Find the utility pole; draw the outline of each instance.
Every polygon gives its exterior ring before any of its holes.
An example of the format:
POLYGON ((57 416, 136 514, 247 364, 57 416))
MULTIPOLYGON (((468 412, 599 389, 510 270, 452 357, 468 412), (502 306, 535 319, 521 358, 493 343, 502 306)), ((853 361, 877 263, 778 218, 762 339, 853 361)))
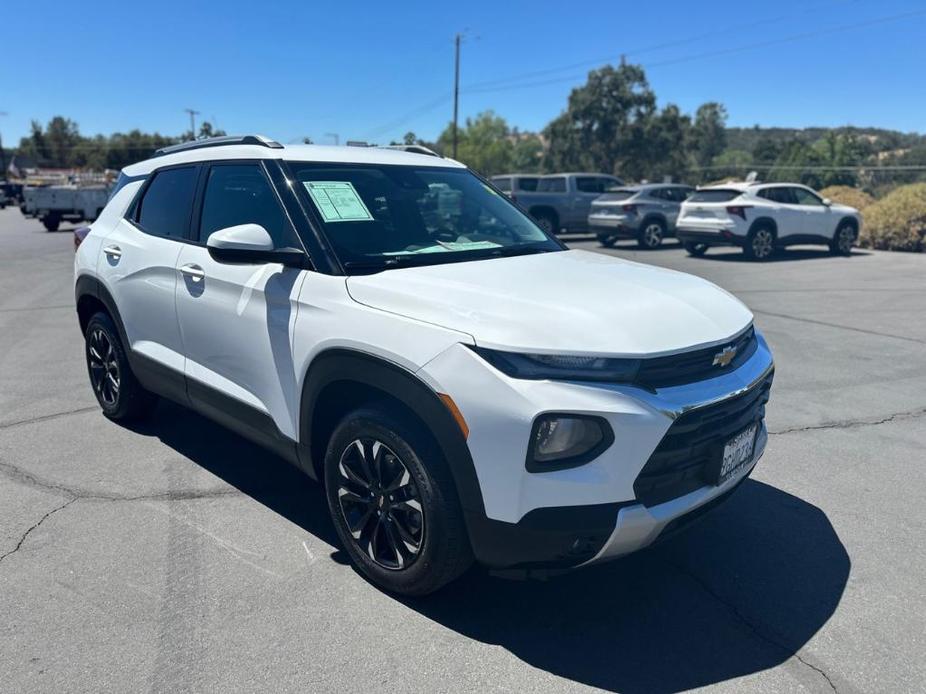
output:
POLYGON ((461 34, 457 33, 455 37, 455 67, 454 90, 453 125, 452 156, 455 160, 457 158, 458 138, 458 103, 459 85, 460 63, 460 56, 461 34))
MULTIPOLYGON (((7 170, 5 157, 5 153, 3 149, 2 140, 2 136, 0 136, 0 179, 5 180, 6 178, 7 170)), ((9 114, 6 112, 0 111, 0 116, 6 116, 9 114)))
POLYGON ((183 110, 190 115, 191 129, 191 139, 194 140, 196 139, 195 121, 195 116, 200 114, 200 112, 190 108, 188 108, 183 110))

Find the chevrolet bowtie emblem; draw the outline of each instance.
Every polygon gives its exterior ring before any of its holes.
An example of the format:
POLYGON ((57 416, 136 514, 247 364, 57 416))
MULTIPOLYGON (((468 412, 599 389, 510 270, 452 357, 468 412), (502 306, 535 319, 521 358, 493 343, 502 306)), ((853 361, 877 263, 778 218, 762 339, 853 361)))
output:
POLYGON ((716 366, 725 367, 729 365, 737 354, 737 348, 733 346, 728 346, 716 354, 714 356, 712 365, 716 366))

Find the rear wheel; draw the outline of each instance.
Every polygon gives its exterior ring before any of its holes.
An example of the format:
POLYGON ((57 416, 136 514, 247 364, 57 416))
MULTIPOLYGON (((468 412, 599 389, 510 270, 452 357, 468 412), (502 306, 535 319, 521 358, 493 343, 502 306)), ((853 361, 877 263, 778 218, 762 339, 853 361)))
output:
POLYGON ((830 244, 830 250, 832 254, 848 256, 851 255, 852 249, 855 242, 857 233, 855 227, 850 223, 843 223, 838 227, 830 244))
POLYGON ((689 255, 699 257, 703 256, 709 248, 708 244, 689 241, 685 241, 682 245, 689 255))
POLYGON ((56 214, 49 214, 42 218, 43 224, 47 231, 52 232, 57 231, 59 227, 61 220, 60 215, 56 214))
POLYGON ((366 408, 351 413, 336 428, 329 442, 324 462, 326 494, 330 511, 337 533, 356 569, 369 580, 385 590, 405 595, 423 595, 433 592, 462 574, 473 561, 459 500, 447 464, 436 445, 417 422, 401 420, 378 408, 366 408))
POLYGON ((773 255, 775 248, 775 235, 772 229, 766 226, 759 226, 752 230, 747 237, 743 250, 747 258, 751 260, 763 261, 768 259, 773 255))
POLYGON ((614 246, 618 237, 606 234, 598 234, 597 238, 600 244, 604 247, 610 248, 614 246))
POLYGON ((554 212, 546 211, 540 211, 532 215, 539 227, 545 232, 552 235, 557 233, 559 230, 559 222, 554 212))
POLYGON ((664 223, 657 219, 646 221, 639 232, 638 243, 641 248, 650 250, 660 247, 665 234, 665 227, 664 223))
POLYGON ((107 314, 100 312, 91 317, 85 332, 85 350, 88 372, 93 390, 105 416, 116 421, 127 421, 141 418, 149 413, 156 402, 156 397, 141 386, 131 369, 113 321, 107 314))

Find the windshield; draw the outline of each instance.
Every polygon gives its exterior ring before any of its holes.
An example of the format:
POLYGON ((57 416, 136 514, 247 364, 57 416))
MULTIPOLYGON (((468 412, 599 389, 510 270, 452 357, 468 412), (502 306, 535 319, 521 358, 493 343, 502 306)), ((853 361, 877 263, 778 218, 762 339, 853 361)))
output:
POLYGON ((314 163, 290 163, 294 176, 311 201, 321 222, 326 236, 344 268, 371 271, 409 265, 432 264, 499 256, 563 250, 562 245, 539 229, 534 222, 508 200, 465 169, 366 164, 314 163))

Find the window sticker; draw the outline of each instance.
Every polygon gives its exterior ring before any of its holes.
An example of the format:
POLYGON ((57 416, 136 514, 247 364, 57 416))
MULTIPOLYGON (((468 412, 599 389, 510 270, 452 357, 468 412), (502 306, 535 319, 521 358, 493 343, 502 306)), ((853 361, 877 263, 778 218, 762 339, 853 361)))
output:
POLYGON ((372 221, 373 218, 351 182, 347 181, 308 181, 303 184, 319 210, 325 222, 366 221, 372 221))

